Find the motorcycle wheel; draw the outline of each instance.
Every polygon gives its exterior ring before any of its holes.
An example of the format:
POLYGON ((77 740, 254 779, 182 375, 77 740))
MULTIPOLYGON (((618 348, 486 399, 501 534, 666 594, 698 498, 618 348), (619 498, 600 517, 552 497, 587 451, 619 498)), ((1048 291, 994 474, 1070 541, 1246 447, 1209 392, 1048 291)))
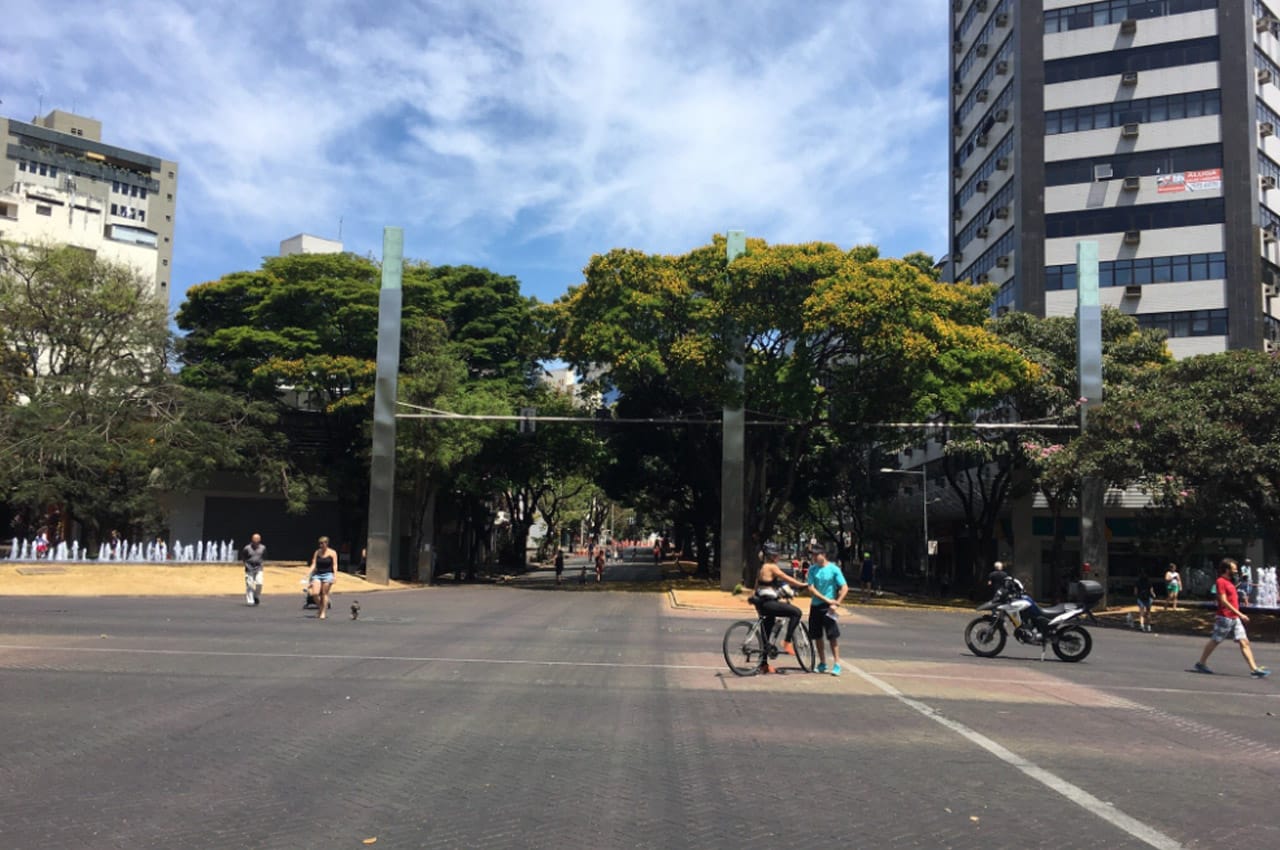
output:
POLYGON ((1007 640, 1007 634, 999 619, 993 616, 986 616, 977 618, 969 623, 965 630, 965 642, 970 651, 981 657, 996 657, 1003 649, 1007 640))
POLYGON ((1069 626, 1057 632, 1052 640, 1052 648, 1056 656, 1064 662, 1077 662, 1082 660, 1090 654, 1092 647, 1092 641, 1091 636, 1087 630, 1078 626, 1069 626))

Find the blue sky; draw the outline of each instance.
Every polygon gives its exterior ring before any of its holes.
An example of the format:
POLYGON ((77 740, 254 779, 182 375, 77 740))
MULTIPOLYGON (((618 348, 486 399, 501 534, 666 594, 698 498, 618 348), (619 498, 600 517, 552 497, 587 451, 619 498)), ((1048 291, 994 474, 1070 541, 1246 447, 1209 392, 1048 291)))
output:
POLYGON ((873 241, 888 255, 945 252, 947 201, 947 11, 940 0, 680 0, 544 0, 230 3, 169 0, 95 2, 7 0, 0 36, 0 111, 23 121, 57 107, 100 119, 104 141, 177 160, 181 166, 171 306, 176 308, 188 286, 259 265, 286 238, 300 232, 337 238, 355 253, 380 255, 383 225, 403 226, 407 256, 437 264, 471 263, 520 277, 524 292, 550 301, 578 282, 590 256, 620 246, 661 253, 683 253, 733 226, 774 243, 822 240, 845 246, 873 241))

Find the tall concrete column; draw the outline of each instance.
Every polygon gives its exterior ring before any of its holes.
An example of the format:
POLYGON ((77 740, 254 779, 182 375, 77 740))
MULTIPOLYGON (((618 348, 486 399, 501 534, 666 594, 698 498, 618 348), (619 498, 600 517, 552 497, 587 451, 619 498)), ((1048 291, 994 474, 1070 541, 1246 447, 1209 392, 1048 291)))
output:
POLYGON ((373 416, 371 473, 367 549, 367 581, 388 585, 396 555, 395 536, 395 500, 396 412, 402 305, 403 233, 401 228, 385 227, 384 236, 377 342, 376 376, 373 416))
MULTIPOLYGON (((1101 321, 1098 268, 1098 243, 1091 241, 1077 242, 1078 369, 1080 404, 1080 425, 1082 435, 1087 427, 1089 411, 1098 407, 1103 399, 1101 321)), ((1106 590, 1108 575, 1108 551, 1105 522, 1105 482, 1100 478, 1082 477, 1080 496, 1081 560, 1091 565, 1090 578, 1099 581, 1106 590)), ((1106 604, 1105 595, 1102 604, 1106 604)))
MULTIPOLYGON (((724 407, 723 414, 720 556, 720 573, 722 590, 730 590, 742 580, 745 561, 745 414, 741 398, 745 376, 745 341, 740 328, 732 327, 725 330, 729 335, 730 358, 727 364, 728 379, 740 397, 724 407)), ((729 230, 727 234, 727 262, 730 263, 745 252, 745 230, 729 230)))

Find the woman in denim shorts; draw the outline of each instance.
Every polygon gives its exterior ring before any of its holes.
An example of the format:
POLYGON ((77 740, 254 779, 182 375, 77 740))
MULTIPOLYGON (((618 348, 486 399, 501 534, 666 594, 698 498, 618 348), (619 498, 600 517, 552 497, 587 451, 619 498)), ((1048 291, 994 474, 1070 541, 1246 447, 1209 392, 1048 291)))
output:
POLYGON ((328 536, 321 536, 318 541, 318 547, 310 561, 310 594, 318 600, 318 619, 326 619, 330 592, 335 579, 335 574, 338 561, 338 553, 330 547, 328 536))

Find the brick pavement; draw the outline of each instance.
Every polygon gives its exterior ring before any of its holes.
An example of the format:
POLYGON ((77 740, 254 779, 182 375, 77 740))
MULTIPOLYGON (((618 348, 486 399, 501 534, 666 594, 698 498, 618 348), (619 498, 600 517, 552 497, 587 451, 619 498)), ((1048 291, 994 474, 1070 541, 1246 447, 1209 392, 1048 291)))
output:
MULTIPOLYGON (((718 653, 726 615, 669 610, 659 597, 625 593, 567 594, 466 587, 379 595, 358 620, 315 621, 289 605, 244 608, 231 599, 0 599, 0 707, 9 758, 0 761, 0 845, 6 848, 223 847, 355 847, 374 836, 378 847, 774 847, 779 844, 900 847, 1081 846, 1132 847, 1140 844, 852 674, 839 679, 798 673, 740 680, 727 674, 718 653), (816 774, 830 782, 829 803, 818 804, 809 785, 816 774)), ((1275 786, 1275 734, 1263 711, 1275 705, 1276 687, 1238 677, 1194 677, 1176 670, 1194 640, 1140 641, 1137 635, 1099 635, 1094 659, 1078 666, 1028 660, 1025 652, 986 662, 960 651, 961 615, 885 610, 852 627, 844 646, 851 663, 1171 833, 1181 845, 1274 844, 1275 831, 1247 795, 1212 791, 1275 786)))

